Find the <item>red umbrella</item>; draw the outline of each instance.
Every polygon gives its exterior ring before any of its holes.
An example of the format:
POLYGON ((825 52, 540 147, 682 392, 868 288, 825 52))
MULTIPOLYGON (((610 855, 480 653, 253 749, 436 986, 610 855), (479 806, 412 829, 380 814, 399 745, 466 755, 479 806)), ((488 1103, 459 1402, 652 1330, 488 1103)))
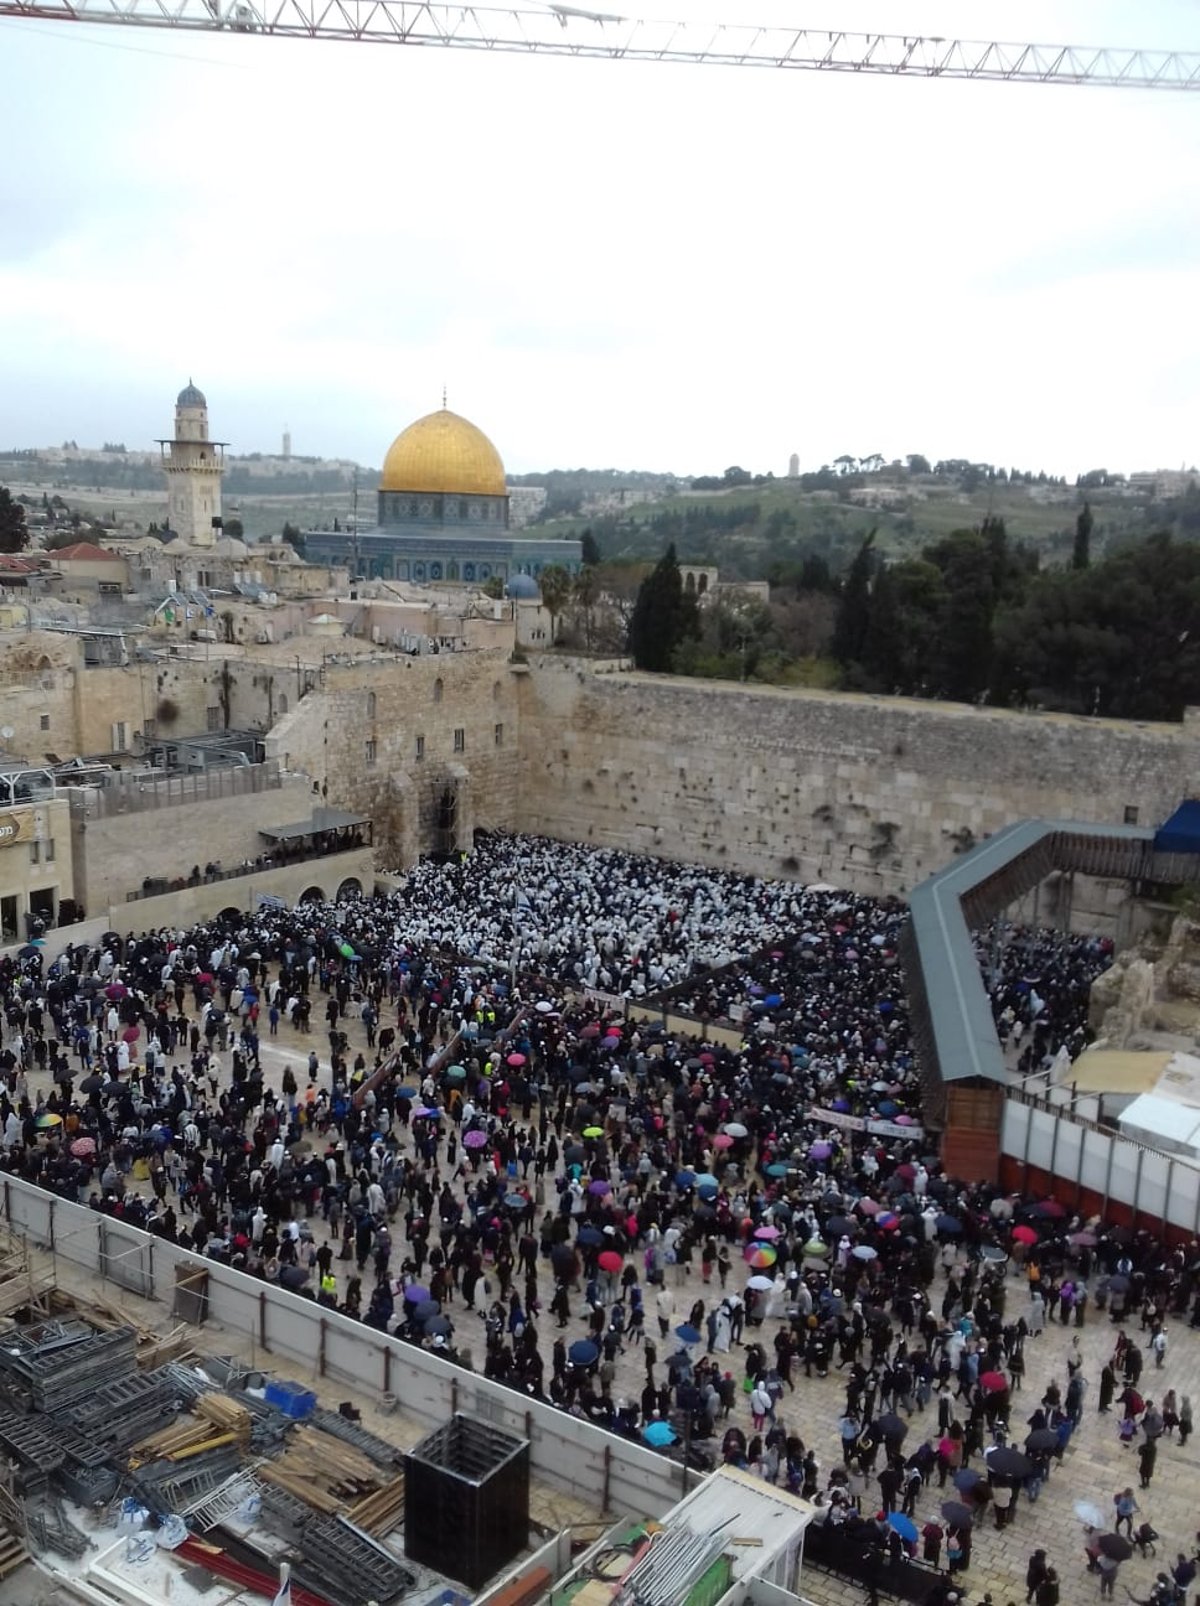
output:
POLYGON ((623 1265, 623 1257, 615 1251, 607 1250, 599 1254, 597 1264, 602 1270, 614 1273, 620 1271, 623 1265))
POLYGON ((506 1063, 510 1066, 515 1068, 523 1066, 526 1062, 526 1056, 518 1052, 514 1052, 507 1055, 506 1063))
POLYGON ((609 1026, 605 1034, 608 1038, 619 1038, 622 1034, 622 1028, 618 1025, 614 1024, 609 1026))
POLYGON ((133 1025, 128 1027, 123 1031, 122 1036, 124 1041, 131 1044, 137 1040, 140 1034, 140 1027, 133 1025))
POLYGON ((1013 1231, 1012 1236, 1015 1241, 1027 1245, 1032 1245, 1038 1243, 1038 1236, 1035 1230, 1028 1226, 1022 1225, 1016 1227, 1013 1231))
POLYGON ((599 1023, 594 1022, 588 1024, 583 1027, 579 1034, 582 1039, 593 1039, 597 1037, 601 1034, 601 1027, 599 1023))
POLYGON ((734 1139, 727 1134, 723 1133, 719 1133, 712 1139, 714 1149, 723 1150, 732 1147, 734 1139))
POLYGON ((989 1371, 982 1374, 979 1379, 980 1384, 987 1393, 999 1393, 1008 1389, 1008 1381, 1001 1372, 989 1371))

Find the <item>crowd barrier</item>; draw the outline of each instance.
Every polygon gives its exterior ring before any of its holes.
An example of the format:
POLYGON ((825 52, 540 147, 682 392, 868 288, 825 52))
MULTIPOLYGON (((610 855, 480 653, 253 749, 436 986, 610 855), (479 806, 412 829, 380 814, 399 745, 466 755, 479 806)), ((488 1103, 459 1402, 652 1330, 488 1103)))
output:
MULTIPOLYGON (((680 1499, 690 1485, 686 1468, 662 1455, 511 1390, 305 1298, 178 1247, 130 1225, 48 1193, 16 1177, 5 1177, 0 1191, 1 1216, 14 1234, 58 1259, 99 1275, 105 1282, 149 1300, 173 1304, 177 1279, 207 1273, 207 1323, 251 1340, 256 1366, 330 1389, 340 1381, 377 1398, 394 1397, 402 1412, 425 1430, 440 1426, 456 1411, 467 1412, 531 1441, 531 1468, 536 1478, 605 1512, 615 1511, 659 1517, 680 1499)), ((481 1353, 483 1330, 481 1319, 463 1312, 458 1342, 481 1353)), ((219 1352, 220 1337, 213 1331, 207 1347, 219 1352)))

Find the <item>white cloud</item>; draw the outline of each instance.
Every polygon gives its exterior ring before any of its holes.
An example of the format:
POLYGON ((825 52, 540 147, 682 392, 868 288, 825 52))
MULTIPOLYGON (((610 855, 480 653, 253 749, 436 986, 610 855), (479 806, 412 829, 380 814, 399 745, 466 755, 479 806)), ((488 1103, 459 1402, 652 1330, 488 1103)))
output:
MULTIPOLYGON (((215 430, 246 450, 270 445, 286 418, 298 448, 379 460, 393 433, 441 396, 489 430, 512 469, 584 464, 717 470, 734 461, 779 471, 794 448, 808 466, 844 450, 968 455, 1071 473, 1099 462, 1125 468, 1194 459, 1199 363, 1194 318, 1198 134, 1194 96, 526 59, 448 51, 348 47, 0 23, 8 68, 0 141, 21 156, 1 169, 0 328, 7 382, 0 394, 0 441, 146 440, 168 428, 173 393, 190 372, 209 394, 215 430)), ((971 32, 1104 43, 1200 45, 1195 6, 1164 0, 1138 7, 988 7, 971 32)), ((950 32, 964 14, 949 4, 896 7, 871 0, 854 25, 950 32)), ((704 0, 706 14, 730 16, 734 7, 704 0)))

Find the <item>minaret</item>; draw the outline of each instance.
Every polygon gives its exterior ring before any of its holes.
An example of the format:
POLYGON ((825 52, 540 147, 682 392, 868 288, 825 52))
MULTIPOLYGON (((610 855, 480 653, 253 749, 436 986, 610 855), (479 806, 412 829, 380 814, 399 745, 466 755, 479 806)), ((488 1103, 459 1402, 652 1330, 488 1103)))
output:
POLYGON ((228 443, 211 441, 209 437, 207 405, 204 394, 190 382, 178 395, 175 413, 175 433, 173 438, 159 441, 168 488, 168 517, 171 528, 187 545, 212 546, 217 539, 221 517, 221 480, 224 470, 223 450, 228 443))

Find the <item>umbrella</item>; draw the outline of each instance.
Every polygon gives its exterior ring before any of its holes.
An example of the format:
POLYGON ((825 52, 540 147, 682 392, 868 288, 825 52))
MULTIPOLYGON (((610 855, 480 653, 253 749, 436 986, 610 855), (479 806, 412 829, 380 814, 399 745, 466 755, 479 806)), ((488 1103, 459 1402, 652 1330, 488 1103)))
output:
POLYGON ((819 1140, 810 1144, 808 1151, 809 1157, 817 1161, 828 1159, 834 1150, 832 1144, 825 1140, 819 1140))
POLYGON ((882 1211, 875 1218, 876 1224, 881 1230, 892 1231, 897 1229, 900 1223, 900 1215, 890 1211, 882 1211))
POLYGON ((599 1255, 597 1263, 601 1270, 614 1273, 620 1271, 623 1265, 623 1257, 617 1252, 613 1250, 606 1250, 599 1255))
MULTIPOLYGON (((1047 1428, 1036 1429, 1028 1435, 1025 1441, 1026 1450, 1035 1453, 1058 1450, 1058 1435, 1056 1430, 1047 1428)), ((1102 1526, 1104 1520, 1101 1516, 1099 1523, 1091 1523, 1090 1526, 1102 1526)), ((1097 1510, 1094 1506, 1088 1509, 1097 1510)))
POLYGON ((1058 1219, 1066 1218, 1067 1212, 1064 1206, 1055 1199, 1047 1199, 1033 1207, 1034 1213, 1047 1218, 1058 1219))
POLYGON ((558 1243, 552 1247, 550 1256, 552 1265, 559 1271, 566 1272, 574 1265, 574 1251, 567 1243, 558 1243))
POLYGON ((756 1291, 762 1292, 772 1290, 775 1285, 771 1278, 762 1274, 756 1274, 748 1279, 747 1286, 756 1291))
POLYGON ((554 1007, 550 1001, 543 999, 534 1004, 535 1010, 540 1014, 547 1015, 553 1013, 554 1007))
POLYGON ((963 1468, 956 1472, 953 1478, 954 1485, 961 1493, 968 1493, 983 1481, 983 1474, 969 1468, 963 1468))
POLYGON ((414 1113, 414 1119, 422 1119, 437 1120, 441 1118, 442 1112, 439 1108, 429 1106, 417 1109, 414 1113))
POLYGON ((969 1529, 973 1521, 973 1513, 970 1508, 961 1502, 951 1500, 943 1503, 941 1507, 941 1513, 943 1517, 950 1526, 960 1530, 969 1529))
POLYGON ((1106 1516, 1095 1503, 1083 1500, 1075 1501, 1074 1510, 1076 1515, 1085 1526, 1093 1528, 1103 1528, 1107 1520, 1106 1516))
POLYGON ((451 1325, 448 1319, 442 1315, 437 1315, 427 1320, 424 1324, 424 1330, 427 1335, 433 1337, 450 1335, 451 1325))
POLYGON ((1131 1285, 1129 1277, 1123 1274, 1117 1274, 1109 1278, 1109 1288, 1111 1292, 1120 1293, 1126 1293, 1131 1285))
POLYGON ((787 1164, 780 1162, 774 1162, 766 1167, 766 1175, 779 1180, 787 1175, 790 1168, 787 1164))
POLYGON ((597 1178, 590 1182, 588 1186, 588 1192, 592 1195, 598 1197, 602 1197, 612 1192, 612 1185, 607 1179, 597 1178))
POLYGON ((678 1326, 675 1330, 676 1335, 684 1345, 692 1345, 700 1342, 702 1336, 699 1330, 690 1324, 685 1323, 678 1326))
POLYGON ((756 1269, 762 1269, 774 1265, 777 1259, 776 1251, 767 1245, 757 1246, 753 1245, 748 1247, 745 1253, 745 1257, 749 1265, 756 1269))
POLYGON ((877 1202, 868 1197, 863 1197, 857 1202, 857 1207, 864 1215, 873 1216, 878 1214, 881 1208, 877 1202))
POLYGON ((1002 1373, 995 1371, 989 1371, 982 1374, 979 1379, 980 1384, 986 1393, 997 1393, 1005 1391, 1009 1387, 1008 1380, 1002 1373))
POLYGON ((504 1199, 504 1203, 506 1207, 512 1210, 524 1210, 529 1204, 529 1199, 523 1194, 513 1192, 505 1195, 504 1199))
POLYGON ((676 1441, 674 1431, 667 1421, 657 1420, 649 1423, 643 1430, 642 1436, 645 1442, 653 1447, 661 1448, 676 1441))
POLYGON ((598 1359, 599 1351, 596 1345, 589 1340, 582 1339, 573 1342, 568 1351, 568 1356, 572 1364, 579 1366, 590 1366, 598 1359))
POLYGON ((579 1243, 585 1246, 596 1247, 603 1243, 603 1235, 599 1229, 591 1226, 585 1226, 579 1230, 577 1237, 579 1243))
POLYGON ((479 1149, 486 1146, 488 1140, 486 1132, 476 1128, 466 1132, 463 1137, 463 1146, 472 1149, 479 1149))
POLYGON ((396 1097, 400 1099, 413 1100, 418 1096, 418 1089, 407 1086, 402 1086, 396 1089, 396 1097))
POLYGON ((122 984, 118 982, 114 982, 105 988, 105 993, 107 997, 114 1000, 124 998, 127 994, 127 988, 122 984))
POLYGON ((1133 1547, 1129 1540, 1122 1535, 1113 1532, 1101 1535, 1097 1547, 1101 1554, 1116 1562, 1120 1562, 1129 1559, 1133 1554, 1133 1547))
POLYGON ((43 1130, 52 1129, 61 1124, 62 1118, 59 1114, 45 1113, 37 1118, 36 1123, 37 1129, 43 1130))
POLYGON ((831 1235, 849 1235, 857 1231, 857 1224, 849 1217, 842 1215, 835 1215, 828 1218, 824 1226, 831 1235))
POLYGON ((420 1305, 426 1302, 431 1302, 431 1296, 428 1288, 419 1284, 410 1284, 404 1290, 404 1301, 416 1305, 420 1305))
POLYGON ((918 1536, 918 1528, 911 1518, 898 1511, 892 1510, 887 1517, 887 1525, 903 1539, 908 1542, 915 1542, 918 1536))
POLYGON ((94 1155, 96 1148, 95 1142, 91 1137, 83 1136, 73 1141, 70 1146, 70 1153, 76 1157, 83 1158, 94 1155))
POLYGON ((877 1258, 877 1251, 872 1247, 865 1245, 858 1245, 851 1252, 854 1257, 859 1260, 865 1262, 870 1262, 877 1258))
POLYGON ((309 1277, 308 1269, 298 1265, 286 1264, 279 1268, 279 1285, 294 1291, 303 1288, 309 1277))
POLYGON ((588 1139, 595 1139, 603 1136, 603 1130, 600 1126, 591 1125, 583 1129, 582 1135, 588 1139))
POLYGON ((1082 1231, 1071 1235, 1068 1240, 1071 1245, 1077 1247, 1094 1247, 1098 1241, 1096 1233, 1088 1231, 1082 1231))
POLYGON ((829 1247, 820 1237, 814 1237, 804 1244, 803 1253, 807 1256, 817 1258, 824 1257, 829 1251, 829 1247))
POLYGON ((1020 1225, 1013 1229, 1012 1237, 1015 1242, 1031 1245, 1038 1243, 1038 1234, 1032 1227, 1020 1225))
POLYGON ((991 1474, 1014 1478, 1026 1478, 1035 1470, 1029 1457, 1011 1446, 1004 1446, 996 1449, 986 1456, 986 1464, 991 1474))
POLYGON ((680 1170, 675 1175, 675 1180, 676 1186, 686 1189, 692 1187, 696 1181, 696 1173, 690 1170, 680 1170))
POLYGON ((414 1303, 413 1314, 414 1319, 420 1322, 426 1322, 440 1314, 440 1305, 431 1299, 414 1303))
POLYGON ((730 1138, 740 1139, 748 1136, 748 1130, 746 1126, 739 1122, 730 1122, 725 1124, 724 1131, 730 1138))
POLYGON ((935 1226, 938 1232, 947 1235, 956 1235, 962 1231, 962 1222, 956 1217, 946 1214, 939 1214, 936 1219, 935 1226))
POLYGON ((986 1245, 982 1251, 982 1258, 989 1263, 998 1263, 1006 1261, 1008 1257, 1004 1249, 997 1245, 986 1245))
POLYGON ((877 1419, 875 1426, 885 1440, 896 1443, 901 1442, 906 1435, 908 1430, 907 1424, 898 1416, 893 1413, 888 1413, 877 1419))
POLYGON ((763 1240, 772 1242, 782 1236, 778 1228, 771 1225, 763 1225, 756 1229, 753 1236, 757 1240, 763 1240))
POLYGON ((86 1094, 100 1091, 106 1084, 106 1078, 99 1075, 90 1075, 80 1082, 80 1091, 86 1094))
POLYGON ((713 1139, 713 1147, 718 1150, 726 1150, 732 1147, 734 1142, 733 1137, 725 1133, 719 1133, 713 1139))
POLYGON ((582 1028, 579 1034, 581 1039, 593 1039, 601 1035, 601 1027, 599 1023, 592 1022, 586 1025, 582 1028))
POLYGON ((720 1184, 717 1178, 709 1174, 701 1174, 696 1177, 695 1187, 698 1193, 705 1195, 714 1194, 719 1191, 720 1184))
POLYGON ((515 1051, 506 1056, 506 1064, 511 1067, 518 1068, 525 1065, 527 1057, 523 1054, 515 1051))
POLYGON ((137 1041, 140 1034, 140 1027, 135 1025, 131 1025, 122 1032, 122 1039, 127 1043, 131 1044, 137 1041))
POLYGON ((447 1080, 454 1082, 460 1082, 464 1080, 467 1074, 465 1068, 460 1065, 452 1065, 447 1072, 447 1080))

